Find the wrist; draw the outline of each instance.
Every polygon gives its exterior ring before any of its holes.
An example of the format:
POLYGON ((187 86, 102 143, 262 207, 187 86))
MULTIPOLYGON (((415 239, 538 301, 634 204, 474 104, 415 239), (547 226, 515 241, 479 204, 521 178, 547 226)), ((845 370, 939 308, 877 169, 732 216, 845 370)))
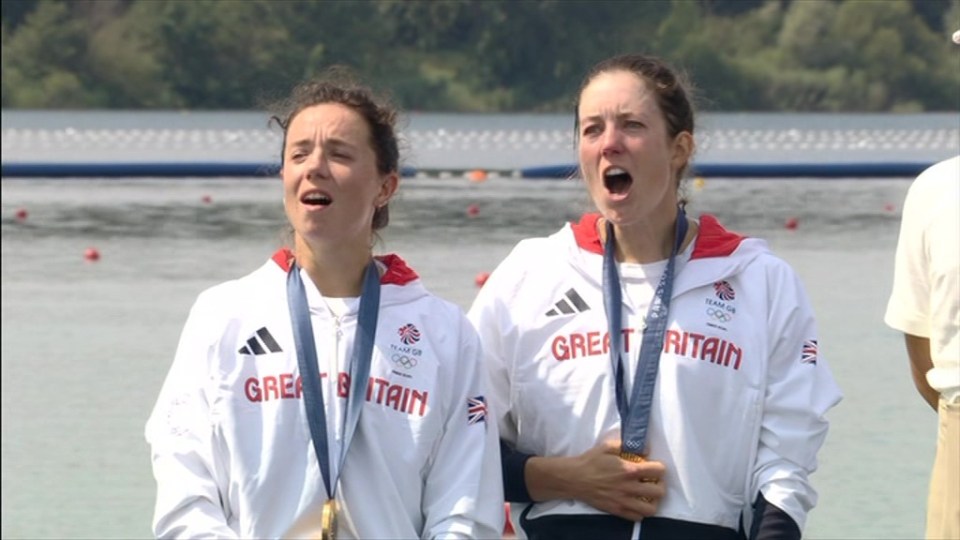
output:
POLYGON ((577 492, 575 485, 575 475, 570 473, 581 469, 577 463, 577 457, 567 457, 563 456, 549 457, 535 456, 527 460, 525 471, 525 481, 532 500, 536 502, 559 499, 574 499, 577 492))

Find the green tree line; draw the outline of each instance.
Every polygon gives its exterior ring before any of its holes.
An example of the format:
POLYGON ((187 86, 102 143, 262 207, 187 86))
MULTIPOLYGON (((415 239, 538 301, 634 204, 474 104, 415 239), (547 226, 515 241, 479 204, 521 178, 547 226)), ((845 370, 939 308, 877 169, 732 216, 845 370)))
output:
POLYGON ((5 0, 2 4, 2 107, 45 109, 256 109, 330 64, 349 65, 376 87, 388 89, 398 104, 407 110, 472 112, 567 111, 583 73, 596 61, 619 52, 638 51, 661 56, 685 71, 695 85, 701 109, 721 111, 960 111, 960 47, 951 43, 950 35, 960 27, 960 0, 412 0, 314 1, 268 0, 5 0))

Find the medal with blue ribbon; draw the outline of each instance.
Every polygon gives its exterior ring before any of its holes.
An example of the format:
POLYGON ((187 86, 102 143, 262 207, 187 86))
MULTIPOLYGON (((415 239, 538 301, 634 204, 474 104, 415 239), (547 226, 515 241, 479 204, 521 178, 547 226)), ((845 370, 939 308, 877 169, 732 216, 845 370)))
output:
POLYGON ((376 263, 371 260, 366 268, 362 289, 353 352, 348 370, 350 381, 350 388, 345 407, 342 441, 336 471, 331 471, 325 409, 309 308, 299 266, 294 262, 291 266, 287 279, 287 295, 303 390, 303 399, 315 451, 328 498, 323 507, 321 522, 321 540, 336 540, 338 506, 335 499, 335 493, 348 449, 357 426, 368 381, 379 310, 380 288, 379 272, 376 263))
POLYGON ((624 373, 622 343, 622 290, 615 256, 616 248, 614 227, 610 222, 606 223, 606 239, 603 258, 603 280, 604 306, 608 322, 611 361, 615 376, 615 392, 618 410, 621 421, 621 458, 635 462, 644 462, 644 450, 662 346, 667 324, 670 300, 672 295, 675 260, 687 232, 688 224, 683 207, 679 205, 676 223, 674 244, 665 270, 660 280, 650 305, 643 330, 642 342, 630 398, 626 399, 624 388, 624 373))

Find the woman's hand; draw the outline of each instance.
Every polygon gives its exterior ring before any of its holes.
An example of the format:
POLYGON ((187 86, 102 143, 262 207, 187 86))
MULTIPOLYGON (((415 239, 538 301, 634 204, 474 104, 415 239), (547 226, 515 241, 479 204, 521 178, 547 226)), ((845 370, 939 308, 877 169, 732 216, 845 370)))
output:
POLYGON ((602 442, 581 455, 573 457, 533 457, 528 460, 525 469, 525 480, 530 494, 534 502, 557 499, 575 499, 590 505, 599 510, 633 521, 638 521, 655 513, 665 492, 663 480, 665 468, 661 462, 651 461, 631 462, 620 457, 620 442, 617 437, 602 442))
POLYGON ((633 521, 638 521, 655 513, 665 492, 663 480, 665 469, 661 462, 649 461, 632 462, 620 457, 621 445, 619 439, 607 439, 576 458, 575 466, 570 473, 576 485, 575 490, 577 495, 573 497, 603 511, 633 521))

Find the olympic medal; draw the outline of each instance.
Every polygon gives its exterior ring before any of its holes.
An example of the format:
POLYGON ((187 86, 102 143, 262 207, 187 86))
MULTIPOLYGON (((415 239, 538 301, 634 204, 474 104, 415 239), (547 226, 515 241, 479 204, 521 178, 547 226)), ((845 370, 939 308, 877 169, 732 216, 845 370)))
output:
POLYGON ((619 457, 624 460, 637 463, 641 463, 647 461, 642 455, 629 452, 621 450, 619 457))
MULTIPOLYGON (((647 460, 642 455, 620 450, 619 457, 624 460, 636 463, 642 463, 647 460)), ((647 483, 658 483, 658 480, 645 478, 640 480, 640 482, 647 483)))
POLYGON ((335 499, 330 499, 325 502, 323 506, 322 519, 322 525, 321 540, 336 540, 337 520, 337 507, 335 499))

